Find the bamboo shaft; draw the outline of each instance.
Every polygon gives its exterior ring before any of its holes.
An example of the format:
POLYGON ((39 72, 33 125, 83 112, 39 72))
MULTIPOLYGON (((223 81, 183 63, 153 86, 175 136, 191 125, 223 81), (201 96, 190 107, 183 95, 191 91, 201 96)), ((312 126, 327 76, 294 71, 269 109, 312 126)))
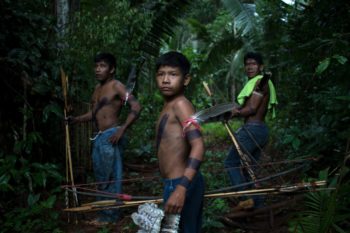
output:
POLYGON ((90 211, 94 211, 102 209, 115 208, 123 208, 128 207, 135 206, 146 203, 160 203, 164 200, 162 199, 156 199, 152 200, 148 200, 132 201, 124 201, 119 204, 114 200, 108 200, 96 202, 89 203, 85 204, 80 207, 65 209, 63 210, 66 211, 71 212, 90 211))
MULTIPOLYGON (((259 189, 239 191, 222 193, 208 194, 203 195, 206 198, 223 198, 233 196, 240 196, 244 195, 248 196, 252 195, 273 194, 286 193, 296 191, 299 189, 310 187, 317 187, 321 186, 326 185, 326 181, 322 180, 322 181, 311 182, 295 184, 296 185, 278 187, 259 189)), ((134 206, 146 203, 159 203, 163 202, 163 199, 156 199, 152 200, 127 201, 122 201, 119 203, 115 200, 107 200, 89 203, 84 204, 80 207, 63 209, 65 211, 70 212, 91 211, 95 211, 103 209, 118 208, 122 208, 134 206)), ((326 189, 315 189, 315 191, 320 191, 326 189)))
POLYGON ((229 132, 230 137, 236 148, 241 158, 241 162, 244 167, 246 167, 247 170, 249 175, 252 179, 254 181, 258 180, 257 179, 248 161, 246 156, 241 149, 238 142, 233 134, 233 133, 230 128, 226 122, 224 122, 224 125, 227 130, 228 134, 229 132))
MULTIPOLYGON (((69 127, 67 123, 65 125, 65 134, 66 140, 65 138, 66 152, 66 166, 67 164, 66 177, 68 183, 68 178, 69 176, 71 181, 73 192, 74 190, 73 194, 75 206, 78 206, 78 199, 76 191, 76 188, 74 184, 74 179, 72 161, 70 141, 69 127)), ((68 83, 68 79, 61 66, 61 76, 62 88, 65 106, 64 107, 64 118, 68 117, 67 116, 68 103, 67 99, 68 83)))

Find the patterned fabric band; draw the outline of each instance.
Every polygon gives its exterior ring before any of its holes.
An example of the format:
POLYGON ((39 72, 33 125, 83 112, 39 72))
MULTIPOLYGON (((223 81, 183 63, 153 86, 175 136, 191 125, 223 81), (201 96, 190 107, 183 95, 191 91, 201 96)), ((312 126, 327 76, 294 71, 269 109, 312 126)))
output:
POLYGON ((195 129, 193 130, 192 130, 185 132, 185 135, 189 142, 190 141, 194 139, 202 137, 202 135, 199 129, 195 129))
POLYGON ((198 171, 200 167, 202 161, 199 160, 191 157, 189 157, 187 164, 187 168, 190 168, 195 170, 198 171))
POLYGON ((185 176, 183 176, 179 184, 180 185, 186 188, 187 190, 189 186, 191 181, 185 176))

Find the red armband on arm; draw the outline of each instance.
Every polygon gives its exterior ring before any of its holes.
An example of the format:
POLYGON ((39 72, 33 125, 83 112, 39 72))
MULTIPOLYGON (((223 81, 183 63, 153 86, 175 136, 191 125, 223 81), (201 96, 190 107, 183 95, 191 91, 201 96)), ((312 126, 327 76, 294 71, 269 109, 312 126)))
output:
POLYGON ((195 128, 199 130, 200 130, 200 126, 198 122, 194 119, 192 118, 190 118, 186 120, 181 123, 183 127, 183 137, 184 137, 186 133, 185 134, 186 129, 192 125, 194 125, 195 128))

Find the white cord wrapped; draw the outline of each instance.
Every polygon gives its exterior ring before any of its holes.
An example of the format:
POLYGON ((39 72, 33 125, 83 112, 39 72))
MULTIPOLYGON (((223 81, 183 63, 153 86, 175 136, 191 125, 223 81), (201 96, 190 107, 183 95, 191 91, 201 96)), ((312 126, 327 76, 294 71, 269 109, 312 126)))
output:
POLYGON ((180 220, 180 215, 178 214, 169 214, 167 215, 163 218, 161 230, 160 232, 163 233, 177 233, 178 231, 180 220))
POLYGON ((159 208, 158 208, 157 204, 151 203, 146 203, 139 206, 138 211, 132 214, 131 217, 135 224, 140 228, 136 233, 177 233, 179 225, 180 219, 180 214, 175 214, 165 215, 163 211, 159 208))
POLYGON ((138 211, 137 213, 133 213, 131 216, 135 224, 139 226, 140 230, 136 233, 159 233, 159 232, 161 228, 161 223, 164 216, 164 212, 160 209, 159 209, 157 205, 153 203, 146 203, 144 204, 139 206, 138 211))

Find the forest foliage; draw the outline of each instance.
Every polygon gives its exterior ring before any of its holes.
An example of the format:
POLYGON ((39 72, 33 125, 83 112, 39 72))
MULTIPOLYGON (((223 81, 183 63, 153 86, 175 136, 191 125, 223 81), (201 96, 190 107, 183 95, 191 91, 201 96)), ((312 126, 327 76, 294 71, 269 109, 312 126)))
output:
MULTIPOLYGON (((350 40, 350 4, 347 0, 333 1, 321 0, 299 1, 289 4, 282 0, 230 1, 221 0, 169 1, 162 0, 104 1, 71 0, 68 29, 63 37, 58 34, 60 30, 57 26, 54 1, 44 0, 18 1, 2 0, 0 4, 0 13, 2 17, 0 41, 1 104, 0 123, 0 216, 1 232, 60 232, 59 213, 53 210, 62 196, 60 187, 65 178, 63 100, 59 68, 64 68, 69 77, 69 101, 72 114, 79 114, 76 109, 83 103, 88 103, 95 83, 92 70, 92 58, 98 51, 109 51, 117 56, 117 77, 124 83, 132 64, 138 64, 141 58, 145 58, 135 92, 143 107, 140 123, 132 127, 129 149, 132 155, 149 162, 154 161, 154 126, 162 101, 154 83, 154 62, 157 55, 169 50, 180 50, 191 60, 193 81, 186 93, 197 108, 201 109, 211 106, 211 99, 203 92, 202 81, 208 82, 214 92, 216 102, 232 102, 245 81, 241 57, 247 51, 254 50, 259 51, 264 55, 266 66, 272 72, 278 95, 277 119, 268 121, 271 131, 271 146, 286 159, 317 157, 317 162, 310 163, 302 175, 306 179, 315 179, 319 176, 328 177, 337 191, 311 195, 309 212, 303 213, 291 223, 292 228, 301 232, 312 232, 312 224, 323 223, 317 232, 344 232, 349 225, 348 207, 349 175, 343 159, 350 154, 350 82, 349 76, 350 40)), ((219 131, 212 127, 212 135, 220 135, 219 131)))

